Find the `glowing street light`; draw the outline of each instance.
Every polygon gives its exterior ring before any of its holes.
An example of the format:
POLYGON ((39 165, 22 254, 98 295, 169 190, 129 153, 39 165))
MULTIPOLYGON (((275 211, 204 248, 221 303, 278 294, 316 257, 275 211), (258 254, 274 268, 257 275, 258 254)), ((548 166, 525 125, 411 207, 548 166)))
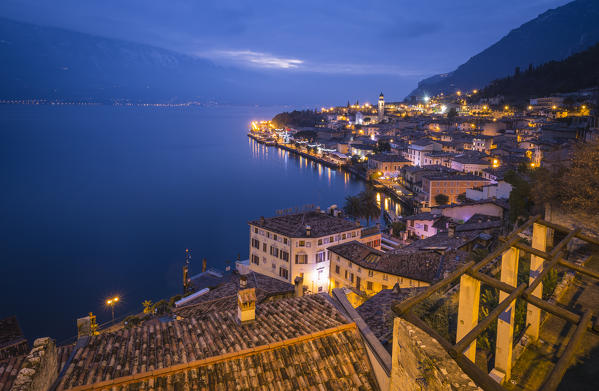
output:
POLYGON ((112 321, 114 324, 114 305, 119 302, 119 297, 117 296, 113 297, 113 298, 106 300, 106 304, 111 307, 112 317, 112 321))
POLYGON ((423 101, 424 99, 424 102, 428 103, 430 99, 430 97, 428 96, 424 96, 423 101))

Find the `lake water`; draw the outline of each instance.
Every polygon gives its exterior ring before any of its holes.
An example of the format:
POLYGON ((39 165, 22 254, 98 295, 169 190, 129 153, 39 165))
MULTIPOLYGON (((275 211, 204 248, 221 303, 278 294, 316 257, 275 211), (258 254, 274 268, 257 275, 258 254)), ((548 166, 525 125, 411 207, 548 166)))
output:
POLYGON ((201 270, 201 259, 206 258, 209 266, 223 268, 240 254, 242 260, 248 257, 248 220, 275 215, 275 210, 312 204, 325 208, 333 204, 343 205, 344 197, 363 191, 364 184, 348 175, 299 158, 273 147, 262 146, 246 137, 249 121, 256 119, 267 119, 283 109, 237 107, 183 108, 90 106, 5 106, 0 106, 0 275, 0 318, 16 314, 29 341, 40 336, 52 336, 60 342, 76 334, 75 319, 94 311, 100 323, 110 320, 110 312, 104 305, 106 298, 119 294, 121 300, 116 308, 116 317, 140 310, 142 300, 167 298, 181 291, 181 273, 186 247, 193 251, 192 274, 201 270))

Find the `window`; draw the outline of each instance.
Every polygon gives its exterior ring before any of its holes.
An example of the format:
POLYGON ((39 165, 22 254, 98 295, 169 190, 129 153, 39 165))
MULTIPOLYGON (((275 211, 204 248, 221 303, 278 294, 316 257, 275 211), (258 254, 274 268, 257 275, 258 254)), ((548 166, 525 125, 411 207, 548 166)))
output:
POLYGON ((254 233, 258 234, 256 233, 258 233, 258 228, 254 228, 254 233))
POLYGON ((267 244, 265 243, 263 243, 263 252, 267 252, 267 244))
POLYGON ((356 232, 352 232, 351 237, 352 235, 352 238, 356 237, 356 232))
POLYGON ((259 240, 253 238, 252 241, 252 247, 257 248, 255 249, 260 249, 260 244, 259 240))
POLYGON ((274 247, 275 246, 270 246, 270 255, 274 256, 275 257, 279 257, 279 252, 278 248, 274 247))
POLYGON ((348 266, 351 270, 352 266, 352 264, 349 260, 348 262, 348 266))
POLYGON ((306 242, 306 247, 311 247, 311 242, 307 241, 309 242, 306 242))
POLYGON ((373 289, 373 283, 371 281, 367 281, 367 290, 372 291, 373 289))
POLYGON ((424 231, 427 232, 428 232, 428 225, 426 224, 424 224, 424 231))
POLYGON ((278 238, 277 234, 275 234, 274 233, 273 238, 276 242, 278 239, 278 238))
POLYGON ((308 262, 308 258, 307 254, 296 254, 295 259, 295 263, 298 264, 307 264, 308 262))
POLYGON ((336 265, 335 268, 335 272, 336 274, 340 274, 340 269, 339 265, 336 265))
POLYGON ((279 276, 284 278, 287 279, 288 279, 288 270, 282 267, 280 267, 279 270, 279 276))
POLYGON ((287 238, 283 238, 283 243, 286 244, 288 243, 287 238))
POLYGON ((361 268, 359 267, 358 266, 357 273, 361 273, 361 268))
POLYGON ((266 234, 267 238, 270 238, 270 232, 267 231, 267 236, 266 234))
POLYGON ((281 259, 287 262, 289 261, 289 253, 285 251, 281 250, 280 253, 280 259, 281 259))
POLYGON ((325 252, 323 251, 316 253, 316 263, 324 262, 325 260, 325 252))
POLYGON ((368 276, 371 277, 373 277, 373 271, 371 270, 368 271, 368 276))
POLYGON ((272 263, 271 268, 272 266, 273 274, 276 269, 276 264, 274 263, 272 263))
POLYGON ((346 269, 344 272, 344 277, 347 281, 348 277, 348 272, 346 269))
POLYGON ((323 240, 321 239, 319 239, 318 242, 318 246, 321 246, 323 244, 323 240))
POLYGON ((387 281, 388 279, 388 275, 387 274, 383 274, 383 280, 387 281))
POLYGON ((256 255, 252 254, 251 259, 252 263, 256 264, 257 265, 261 264, 260 263, 260 257, 256 255))
POLYGON ((334 242, 334 237, 331 236, 329 239, 329 242, 332 243, 334 242))
POLYGON ((299 247, 305 247, 305 242, 304 240, 300 240, 299 243, 299 247))
POLYGON ((342 234, 342 240, 345 240, 346 238, 346 234, 342 234))
POLYGON ((350 273, 350 280, 353 284, 354 280, 354 274, 352 273, 350 273))
POLYGON ((321 280, 323 272, 323 270, 318 270, 317 279, 317 280, 321 280))

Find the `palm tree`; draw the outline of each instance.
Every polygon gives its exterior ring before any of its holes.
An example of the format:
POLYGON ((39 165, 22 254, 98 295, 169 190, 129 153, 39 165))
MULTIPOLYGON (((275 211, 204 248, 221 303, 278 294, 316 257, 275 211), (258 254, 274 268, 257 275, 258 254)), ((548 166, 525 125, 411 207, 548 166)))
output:
POLYGON ((347 196, 345 199, 345 204, 343 208, 345 214, 354 218, 354 219, 358 219, 362 217, 361 212, 361 204, 360 200, 358 196, 347 196))
POLYGON ((359 219, 363 218, 367 220, 367 226, 369 223, 370 219, 375 219, 380 217, 380 210, 375 200, 375 193, 369 190, 366 190, 355 196, 350 196, 346 197, 346 202, 343 209, 345 213, 355 219, 359 219))

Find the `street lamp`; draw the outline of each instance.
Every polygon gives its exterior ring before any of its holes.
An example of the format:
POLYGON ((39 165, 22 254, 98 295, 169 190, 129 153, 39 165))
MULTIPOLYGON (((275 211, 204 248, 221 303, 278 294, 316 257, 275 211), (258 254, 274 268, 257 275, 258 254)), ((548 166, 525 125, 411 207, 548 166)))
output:
POLYGON ((107 305, 111 307, 112 317, 112 321, 114 324, 114 305, 119 301, 119 297, 117 296, 107 300, 106 303, 107 305))

